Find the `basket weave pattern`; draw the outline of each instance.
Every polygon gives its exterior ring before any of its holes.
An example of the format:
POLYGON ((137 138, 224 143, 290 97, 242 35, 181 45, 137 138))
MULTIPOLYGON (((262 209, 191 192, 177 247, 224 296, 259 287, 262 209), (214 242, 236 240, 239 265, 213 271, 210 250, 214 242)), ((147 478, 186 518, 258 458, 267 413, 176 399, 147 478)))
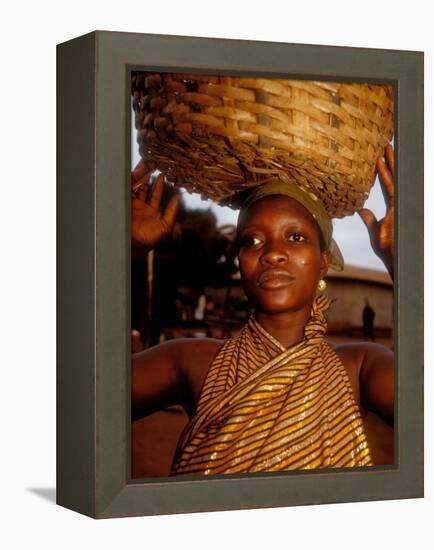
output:
POLYGON ((132 90, 139 151, 149 170, 158 169, 166 174, 168 180, 222 204, 230 204, 233 194, 276 177, 292 181, 312 191, 322 199, 331 216, 340 217, 353 213, 362 207, 375 180, 375 162, 393 135, 393 92, 390 86, 352 83, 321 82, 162 73, 138 73, 133 73, 132 90))

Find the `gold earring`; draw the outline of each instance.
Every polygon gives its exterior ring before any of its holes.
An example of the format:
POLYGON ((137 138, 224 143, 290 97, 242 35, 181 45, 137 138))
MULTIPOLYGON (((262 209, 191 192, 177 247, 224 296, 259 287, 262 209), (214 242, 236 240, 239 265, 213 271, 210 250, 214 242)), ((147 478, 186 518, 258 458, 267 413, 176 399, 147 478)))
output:
POLYGON ((324 279, 320 279, 317 286, 317 290, 319 293, 323 292, 326 288, 327 285, 324 279))

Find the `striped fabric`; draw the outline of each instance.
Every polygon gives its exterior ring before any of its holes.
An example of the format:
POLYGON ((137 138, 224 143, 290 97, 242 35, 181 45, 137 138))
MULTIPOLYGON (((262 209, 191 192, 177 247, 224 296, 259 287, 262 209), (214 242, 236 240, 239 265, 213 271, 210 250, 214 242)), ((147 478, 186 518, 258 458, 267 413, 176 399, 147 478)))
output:
POLYGON ((220 474, 342 467, 367 466, 372 465, 370 454, 358 406, 354 399, 350 382, 343 364, 324 338, 326 327, 325 313, 331 301, 323 295, 314 299, 310 319, 305 328, 305 339, 287 350, 252 317, 237 337, 231 338, 224 344, 211 365, 201 394, 196 414, 181 436, 170 475, 191 474, 220 474))

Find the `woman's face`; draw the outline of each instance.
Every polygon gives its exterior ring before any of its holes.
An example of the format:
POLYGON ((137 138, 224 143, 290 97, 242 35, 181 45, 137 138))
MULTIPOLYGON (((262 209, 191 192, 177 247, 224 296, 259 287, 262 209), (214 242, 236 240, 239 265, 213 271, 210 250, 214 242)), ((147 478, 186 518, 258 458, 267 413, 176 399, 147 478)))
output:
POLYGON ((311 215, 300 203, 286 196, 269 196, 255 202, 242 213, 238 231, 239 247, 239 265, 244 290, 250 302, 256 310, 265 313, 274 313, 293 312, 310 307, 317 288, 318 281, 325 276, 328 266, 328 252, 321 252, 318 227, 311 215))

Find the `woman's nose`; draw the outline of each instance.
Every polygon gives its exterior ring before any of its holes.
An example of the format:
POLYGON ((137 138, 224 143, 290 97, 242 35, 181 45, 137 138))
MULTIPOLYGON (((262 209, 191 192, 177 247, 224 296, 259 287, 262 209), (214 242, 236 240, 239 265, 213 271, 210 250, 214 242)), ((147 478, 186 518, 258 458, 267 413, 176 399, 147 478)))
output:
POLYGON ((286 262, 288 258, 286 253, 277 247, 269 245, 264 251, 260 259, 261 263, 274 265, 281 264, 286 262))

